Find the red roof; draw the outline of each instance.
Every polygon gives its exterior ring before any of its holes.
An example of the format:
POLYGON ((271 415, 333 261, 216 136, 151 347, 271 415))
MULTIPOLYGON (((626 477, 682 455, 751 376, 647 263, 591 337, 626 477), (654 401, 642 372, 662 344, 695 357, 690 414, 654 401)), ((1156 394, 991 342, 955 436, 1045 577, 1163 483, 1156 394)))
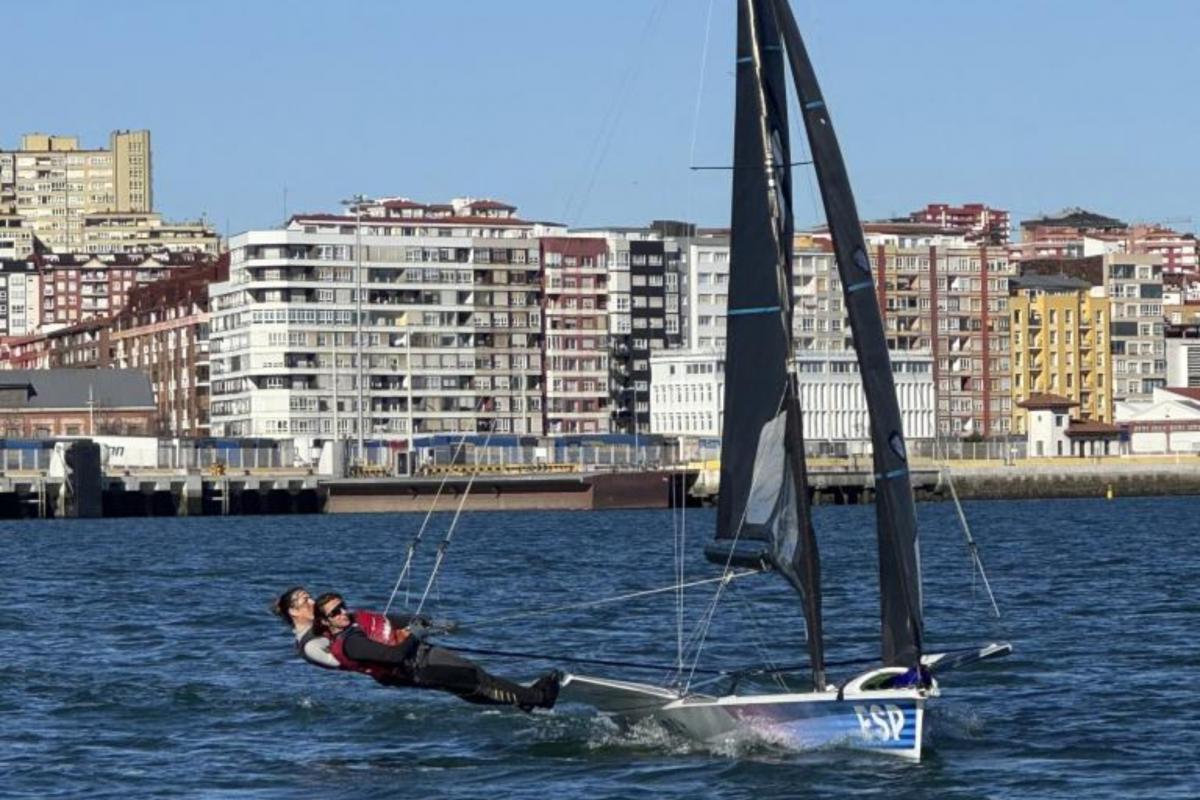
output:
POLYGON ((425 204, 405 199, 398 199, 385 201, 381 204, 386 208, 393 209, 416 208, 426 208, 425 204))
POLYGON ((477 209, 492 209, 515 210, 515 206, 508 205, 497 201, 485 199, 472 202, 467 205, 467 207, 477 209))
MULTIPOLYGON (((442 216, 436 217, 401 218, 397 217, 363 217, 363 224, 371 226, 386 225, 400 226, 457 224, 462 225, 510 226, 532 225, 532 222, 513 217, 503 218, 475 216, 442 216)), ((294 214, 289 221, 301 223, 308 221, 315 222, 341 222, 352 225, 356 222, 353 216, 322 213, 294 214)), ((431 210, 443 208, 439 206, 426 206, 431 210)))
POLYGON ((1115 437, 1120 435, 1122 431, 1121 426, 1090 420, 1072 420, 1064 433, 1069 437, 1115 437))
POLYGON ((1067 409, 1080 405, 1079 403, 1063 396, 1047 393, 1032 393, 1028 399, 1018 403, 1019 406, 1028 410, 1067 409))
POLYGON ((1166 387, 1166 390, 1170 392, 1187 398, 1191 400, 1200 401, 1200 388, 1182 387, 1166 387))

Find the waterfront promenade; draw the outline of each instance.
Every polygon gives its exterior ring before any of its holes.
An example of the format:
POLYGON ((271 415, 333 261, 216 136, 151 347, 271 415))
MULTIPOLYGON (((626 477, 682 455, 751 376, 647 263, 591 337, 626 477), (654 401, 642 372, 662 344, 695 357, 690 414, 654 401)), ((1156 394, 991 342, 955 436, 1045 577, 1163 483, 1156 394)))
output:
MULTIPOLYGON (((426 512, 432 507, 442 511, 585 510, 661 508, 714 503, 719 489, 720 464, 714 459, 643 466, 574 463, 506 464, 472 462, 434 465, 412 476, 351 469, 349 475, 322 472, 318 465, 295 467, 267 458, 232 469, 190 465, 105 467, 81 442, 78 455, 0 470, 0 518, 74 517, 193 516, 383 512, 426 512)), ((933 460, 914 456, 910 470, 918 501, 950 500, 952 487, 960 499, 1020 499, 1173 495, 1200 495, 1200 454, 1137 456, 933 460)), ((874 500, 874 481, 869 456, 810 458, 808 481, 813 505, 859 505, 874 500)))

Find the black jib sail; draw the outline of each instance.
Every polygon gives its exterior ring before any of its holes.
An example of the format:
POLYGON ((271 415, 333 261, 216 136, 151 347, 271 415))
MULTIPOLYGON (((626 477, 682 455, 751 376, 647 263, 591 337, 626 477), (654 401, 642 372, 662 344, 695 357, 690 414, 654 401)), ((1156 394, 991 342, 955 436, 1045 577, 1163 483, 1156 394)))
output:
POLYGON ((774 8, 786 46, 838 266, 869 413, 874 462, 882 612, 882 654, 885 665, 916 666, 922 653, 923 633, 919 546, 914 503, 900 413, 881 314, 878 305, 872 271, 846 170, 825 102, 787 0, 767 0, 766 5, 774 8))
POLYGON ((792 358, 792 224, 790 157, 783 53, 775 13, 769 0, 743 0, 739 5, 729 298, 725 368, 725 390, 717 540, 706 552, 711 561, 726 564, 771 564, 799 591, 803 599, 814 685, 824 690, 819 560, 809 514, 801 421, 790 365, 792 358))

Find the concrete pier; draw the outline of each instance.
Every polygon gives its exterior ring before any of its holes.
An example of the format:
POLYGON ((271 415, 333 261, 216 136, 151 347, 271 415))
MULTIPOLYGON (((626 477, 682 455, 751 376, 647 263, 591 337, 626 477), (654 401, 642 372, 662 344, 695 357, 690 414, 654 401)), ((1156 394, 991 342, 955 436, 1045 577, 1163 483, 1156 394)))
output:
MULTIPOLYGON (((1167 458, 1155 460, 1105 459, 1094 462, 1054 463, 1049 464, 1023 463, 1008 467, 952 466, 949 471, 960 499, 1023 499, 1089 497, 1130 496, 1200 495, 1200 457, 1188 455, 1174 460, 1167 458)), ((943 481, 936 493, 940 498, 949 492, 943 481)))

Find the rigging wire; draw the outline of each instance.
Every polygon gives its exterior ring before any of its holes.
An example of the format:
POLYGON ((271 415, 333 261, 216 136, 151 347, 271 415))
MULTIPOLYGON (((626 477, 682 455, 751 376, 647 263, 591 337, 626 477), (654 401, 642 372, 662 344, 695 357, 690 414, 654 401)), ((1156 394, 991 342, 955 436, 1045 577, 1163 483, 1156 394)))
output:
MULTIPOLYGON (((427 526, 436 508, 441 495, 450 477, 450 473, 446 473, 439 484, 429 508, 417 533, 411 541, 407 549, 405 560, 384 609, 385 616, 395 599, 401 584, 409 574, 416 551, 421 542, 427 526)), ((451 458, 451 464, 456 462, 466 442, 468 432, 464 432, 451 458)), ((408 588, 406 587, 405 605, 408 606, 408 588)))
POLYGON ((641 71, 645 53, 651 51, 652 34, 661 21, 666 5, 666 0, 659 0, 656 6, 652 8, 634 50, 634 57, 627 60, 627 68, 621 77, 615 92, 600 124, 585 166, 588 171, 581 190, 573 189, 567 198, 564 211, 564 221, 574 226, 585 209, 612 142, 620 126, 621 118, 628 103, 624 102, 641 71))
MULTIPOLYGON (((744 506, 733 537, 731 541, 723 570, 724 579, 718 584, 711 602, 697 625, 698 636, 695 647, 695 652, 688 678, 684 685, 684 692, 688 690, 694 676, 716 609, 725 586, 729 583, 728 576, 732 574, 732 561, 734 552, 741 535, 749 509, 749 498, 761 474, 761 460, 756 459, 747 496, 747 501, 744 506)), ((786 401, 788 385, 786 381, 776 409, 776 416, 782 411, 786 401)))
MULTIPOLYGON (((685 472, 680 471, 678 486, 672 481, 672 499, 679 502, 678 516, 672 509, 673 537, 675 552, 676 613, 676 663, 674 675, 682 675, 685 656, 684 624, 686 611, 685 598, 686 525, 687 493, 685 472)), ((689 166, 695 163, 699 126, 705 86, 705 80, 709 58, 713 13, 715 0, 709 0, 701 49, 696 92, 693 108, 688 157, 689 166)), ((684 207, 683 221, 691 220, 694 191, 694 168, 690 168, 686 175, 684 191, 684 207)))
MULTIPOLYGON (((474 482, 479 473, 478 462, 476 468, 472 473, 461 497, 453 518, 445 535, 438 545, 434 563, 418 604, 414 613, 419 616, 435 582, 456 528, 459 519, 474 482)), ((483 443, 483 448, 486 449, 495 429, 494 420, 483 443)))
MULTIPOLYGON (((635 599, 670 592, 678 592, 681 587, 675 584, 668 586, 634 591, 620 595, 573 603, 541 608, 514 614, 472 620, 460 625, 455 625, 455 631, 532 617, 554 614, 565 611, 576 610, 635 599)), ((724 582, 750 576, 763 574, 762 570, 748 569, 740 572, 735 572, 728 576, 724 575, 696 580, 685 583, 682 588, 689 588, 717 582, 724 582)))
MULTIPOLYGON (((1001 615, 999 608, 979 554, 977 545, 972 534, 954 485, 949 464, 948 451, 948 446, 945 452, 946 458, 943 462, 942 473, 946 478, 961 527, 965 537, 968 551, 974 567, 978 572, 991 604, 995 617, 1000 619, 1001 615)), ((971 575, 975 574, 974 568, 971 575)))

